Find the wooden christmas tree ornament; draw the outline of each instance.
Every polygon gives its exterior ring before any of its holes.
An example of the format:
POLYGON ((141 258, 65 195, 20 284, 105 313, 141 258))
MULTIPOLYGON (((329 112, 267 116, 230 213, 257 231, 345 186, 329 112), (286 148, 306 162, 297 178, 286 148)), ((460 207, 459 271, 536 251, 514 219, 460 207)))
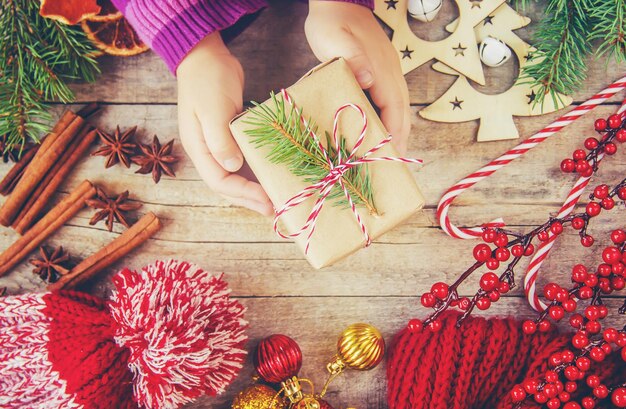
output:
MULTIPOLYGON (((541 103, 535 101, 537 88, 532 86, 532 78, 521 78, 524 68, 537 63, 539 58, 533 58, 534 49, 512 31, 530 24, 530 19, 520 15, 507 4, 503 4, 475 28, 475 35, 479 43, 490 37, 498 38, 512 49, 520 64, 520 74, 513 86, 503 93, 493 95, 480 92, 471 85, 468 79, 440 62, 433 65, 433 69, 446 74, 459 76, 457 80, 436 102, 418 112, 422 117, 434 121, 450 123, 464 122, 478 119, 480 123, 477 138, 479 142, 496 140, 515 139, 520 137, 512 116, 535 116, 553 112, 571 104, 572 98, 559 94, 548 97, 541 103)), ((453 30, 458 22, 453 22, 446 29, 453 30)))
POLYGON ((430 42, 417 37, 412 31, 408 22, 408 0, 376 0, 374 13, 387 25, 393 30, 392 43, 398 52, 403 72, 405 74, 433 59, 438 60, 478 83, 484 85, 485 79, 480 59, 474 30, 474 26, 490 15, 497 8, 506 0, 455 0, 459 13, 458 23, 453 33, 443 40, 430 42))

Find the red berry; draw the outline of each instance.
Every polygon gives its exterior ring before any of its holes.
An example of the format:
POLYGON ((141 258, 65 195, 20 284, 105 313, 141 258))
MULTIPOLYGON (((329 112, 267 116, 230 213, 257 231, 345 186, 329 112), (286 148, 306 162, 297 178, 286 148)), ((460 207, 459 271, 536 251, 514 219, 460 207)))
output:
POLYGON ((559 321, 564 317, 565 313, 564 309, 562 307, 558 306, 552 306, 550 307, 549 308, 549 314, 551 318, 555 321, 559 321))
POLYGON ((486 243, 490 243, 494 241, 495 240, 497 236, 497 232, 495 230, 491 229, 485 229, 482 234, 482 238, 486 243))
POLYGON ((623 263, 621 262, 617 262, 611 266, 611 272, 616 275, 620 276, 623 274, 625 267, 623 263))
POLYGON ((574 381, 580 378, 580 371, 578 370, 576 366, 569 366, 565 368, 564 373, 565 377, 570 381, 574 381))
POLYGON ((497 270, 498 269, 500 264, 499 261, 494 258, 490 258, 485 262, 485 266, 489 269, 493 270, 497 270))
POLYGON ((621 261, 622 257, 622 255, 620 251, 617 247, 611 247, 608 247, 603 250, 602 257, 604 261, 605 262, 609 264, 613 264, 621 261))
POLYGON ((607 385, 599 385, 593 389, 593 395, 600 399, 604 399, 608 396, 609 392, 607 387, 605 386, 607 385))
POLYGON ((591 305, 586 307, 584 313, 585 317, 589 320, 596 320, 600 317, 599 311, 597 306, 591 305))
POLYGON ((580 283, 584 282, 588 276, 587 268, 584 265, 580 264, 576 264, 572 269, 572 281, 580 283))
POLYGON ((618 197, 622 200, 626 200, 626 187, 620 187, 618 190, 618 197))
POLYGON ((582 399, 581 403, 584 409, 591 409, 595 408, 596 402, 595 404, 595 400, 591 397, 587 396, 582 399))
POLYGON ((562 391, 564 392, 559 393, 558 397, 560 401, 564 403, 570 401, 571 397, 570 393, 566 391, 562 391))
POLYGON ((572 157, 574 161, 580 161, 585 159, 586 157, 586 152, 582 149, 578 149, 574 151, 572 157))
POLYGON ((571 401, 569 402, 567 402, 563 407, 563 409, 581 409, 580 405, 578 403, 571 401))
POLYGON ((574 160, 567 158, 562 161, 560 166, 561 170, 565 173, 572 173, 575 169, 575 164, 574 160))
POLYGON ((502 233, 498 234, 494 242, 495 245, 499 247, 505 247, 508 243, 508 237, 506 234, 502 233))
POLYGON ((573 362, 573 361, 575 357, 574 353, 571 350, 567 349, 568 350, 564 350, 561 355, 564 362, 569 363, 573 362))
POLYGON ((491 256, 491 248, 486 244, 483 243, 476 245, 473 250, 473 255, 476 260, 480 262, 486 262, 491 256))
POLYGON ((622 277, 612 277, 611 280, 611 285, 612 289, 616 291, 620 291, 626 287, 626 280, 622 277))
POLYGON ((597 321, 588 321, 586 325, 585 324, 585 329, 591 334, 596 334, 600 332, 601 328, 601 324, 597 321))
POLYGON ((579 230, 583 228, 585 224, 585 222, 583 218, 579 217, 574 217, 576 218, 573 218, 571 223, 572 227, 576 230, 579 230))
POLYGON ((536 326, 535 322, 529 320, 525 320, 527 321, 524 321, 522 329, 525 334, 533 334, 535 333, 537 329, 537 324, 536 326))
POLYGON ((590 247, 593 245, 594 241, 594 240, 593 236, 589 235, 586 235, 581 238, 581 244, 585 247, 590 247))
POLYGON ((581 371, 585 372, 589 370, 591 363, 590 359, 586 357, 578 357, 576 361, 576 365, 581 371))
POLYGON ((546 405, 548 409, 556 409, 560 408, 561 404, 561 402, 558 398, 554 397, 550 399, 549 399, 546 405))
POLYGON ((549 283, 544 286, 544 295, 546 299, 550 301, 554 301, 556 298, 557 293, 559 292, 560 288, 557 284, 553 283, 549 283))
POLYGON ((550 225, 550 229, 553 234, 558 235, 562 233, 563 231, 563 226, 561 222, 557 221, 555 221, 550 225))
POLYGON ((433 332, 437 332, 441 330, 442 326, 441 322, 437 320, 433 321, 428 324, 428 328, 433 332))
POLYGON ((579 287, 578 294, 579 298, 584 300, 586 299, 590 299, 593 295, 593 289, 586 285, 580 288, 579 287))
POLYGON ((486 272, 488 273, 483 274, 480 280, 480 286, 483 290, 487 292, 491 291, 496 288, 499 282, 499 278, 498 277, 495 273, 491 272, 486 272))
POLYGON ((489 308, 491 306, 491 302, 489 298, 487 297, 482 297, 476 300, 476 307, 481 310, 485 310, 489 308))
POLYGON ((495 257, 497 260, 502 262, 507 261, 510 257, 510 251, 506 248, 498 248, 495 252, 495 257))
POLYGON ((417 319, 410 319, 407 326, 408 329, 411 333, 415 333, 421 331, 423 327, 423 324, 421 320, 417 319))
POLYGON ((609 196, 609 186, 605 184, 600 184, 602 185, 599 185, 594 189, 593 196, 594 197, 598 199, 603 199, 609 196))
POLYGON ((582 175, 586 174, 589 170, 593 171, 589 162, 583 159, 576 162, 576 172, 582 175))
POLYGON ((616 140, 621 143, 626 142, 626 129, 621 129, 616 133, 615 138, 616 140))
POLYGON ((515 385, 511 391, 510 393, 511 395, 511 399, 515 402, 519 402, 523 401, 526 397, 526 393, 523 387, 519 385, 515 385))
MULTIPOLYGON (((559 379, 558 375, 555 371, 549 370, 545 372, 545 379, 547 383, 554 383, 558 381, 559 379)), ((544 390, 545 392, 545 387, 544 390)))
POLYGON ((561 364, 562 362, 562 358, 561 354, 557 353, 553 353, 555 354, 552 354, 549 360, 549 362, 552 367, 555 367, 561 364))
POLYGON ((488 293, 488 297, 491 302, 497 302, 500 298, 500 294, 498 290, 493 290, 488 293))
POLYGON ((575 392, 578 388, 578 386, 576 382, 569 381, 565 383, 565 390, 570 393, 571 393, 575 392))
POLYGON ((607 126, 607 121, 601 117, 594 122, 594 129, 599 132, 605 131, 607 126))
POLYGON ((548 400, 548 399, 547 395, 543 392, 539 392, 534 395, 534 399, 537 403, 542 404, 546 403, 548 400))
POLYGON ((597 362, 600 362, 604 360, 606 356, 605 352, 600 348, 598 347, 593 347, 590 352, 589 355, 591 359, 597 362))
POLYGON ((605 319, 608 314, 608 308, 605 306, 607 305, 598 305, 597 308, 600 320, 601 319, 605 319))
POLYGON ((562 304, 563 309, 567 312, 570 313, 575 311, 577 307, 577 303, 575 300, 571 299, 564 301, 562 304))
POLYGON ((615 206, 615 202, 612 198, 608 197, 601 200, 600 204, 603 209, 610 210, 615 206))
POLYGON ((540 332, 546 332, 550 330, 551 329, 551 325, 549 321, 545 320, 544 320, 540 322, 539 323, 538 327, 540 332))
POLYGON ((598 266, 597 274, 602 277, 606 277, 610 275, 612 271, 612 266, 609 264, 603 263, 598 266))
POLYGON ((616 388, 612 393, 611 398, 612 404, 619 408, 626 408, 626 387, 619 387, 621 388, 616 388))
POLYGON ((556 301, 563 303, 563 302, 568 300, 570 298, 569 294, 567 290, 563 288, 560 288, 556 295, 556 301))
POLYGON ((616 129, 620 127, 622 123, 622 120, 620 115, 618 114, 614 114, 608 117, 608 126, 612 129, 616 129))
POLYGON ((573 314, 570 318, 569 323, 570 321, 570 324, 573 328, 578 329, 580 328, 583 322, 583 317, 579 314, 573 314))
POLYGON ((589 216, 593 217, 597 216, 600 213, 601 209, 601 205, 596 202, 591 202, 587 204, 586 208, 586 212, 589 216))
POLYGON ((591 388, 595 388, 600 385, 601 382, 599 376, 595 375, 589 375, 586 380, 587 386, 589 386, 591 388))
MULTIPOLYGON (((618 347, 625 349, 624 347, 626 346, 626 334, 622 333, 621 333, 618 338, 616 342, 615 342, 618 347)), ((625 360, 626 362, 626 359, 624 359, 625 360)))
POLYGON ((442 282, 438 282, 434 284, 433 284, 431 288, 431 293, 437 298, 441 300, 445 299, 448 296, 449 292, 449 288, 447 284, 442 282))
POLYGON ((614 143, 610 142, 604 146, 604 152, 608 155, 614 155, 617 151, 617 147, 614 143))
POLYGON ((503 281, 499 282, 497 289, 501 294, 505 294, 509 292, 510 290, 510 284, 507 282, 503 281))
POLYGON ((606 355, 610 355, 612 352, 612 348, 610 344, 604 343, 599 347, 604 351, 604 352, 606 355))
POLYGON ((434 307, 436 303, 436 298, 432 293, 428 292, 421 295, 421 303, 424 307, 429 308, 434 307))
MULTIPOLYGON (((558 394, 558 390, 556 386, 554 384, 550 383, 548 383, 548 384, 544 386, 543 391, 548 397, 548 398, 552 398, 556 396, 558 394)), ((558 381, 558 375, 557 378, 554 382, 556 382, 557 379, 558 381)))
POLYGON ((585 285, 589 287, 593 287, 597 286, 598 282, 598 276, 595 274, 589 274, 586 280, 585 281, 585 285))
POLYGON ((518 244, 517 244, 511 247, 511 254, 515 257, 521 257, 524 253, 524 249, 522 245, 518 244))
POLYGON ((575 348, 580 349, 584 348, 585 347, 589 344, 589 340, 587 336, 583 334, 579 333, 577 333, 573 336, 572 340, 572 344, 575 348))
POLYGON ((611 287, 610 280, 606 278, 600 278, 598 286, 599 288, 603 294, 608 294, 612 293, 612 289, 611 287))
POLYGON ((544 241, 548 240, 548 235, 547 231, 540 231, 537 235, 537 236, 540 241, 544 241))
POLYGON ((529 256, 533 254, 534 252, 534 245, 529 243, 524 252, 525 257, 526 256, 529 256))
POLYGON ((586 149, 590 150, 595 149, 598 145, 598 141, 597 139, 593 137, 589 137, 584 141, 584 145, 586 149))

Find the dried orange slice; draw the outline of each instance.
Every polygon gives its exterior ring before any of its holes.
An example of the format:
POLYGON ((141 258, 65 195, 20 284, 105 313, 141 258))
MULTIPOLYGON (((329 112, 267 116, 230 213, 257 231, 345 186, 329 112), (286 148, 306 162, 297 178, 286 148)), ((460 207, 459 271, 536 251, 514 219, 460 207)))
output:
POLYGON ((133 56, 146 51, 150 48, 140 40, 137 34, 125 18, 121 17, 111 21, 93 21, 85 20, 81 22, 81 27, 96 47, 111 55, 120 56, 133 56))
POLYGON ((93 21, 112 21, 117 19, 121 17, 122 13, 114 7, 110 0, 97 0, 97 3, 100 8, 100 12, 95 15, 89 16, 86 20, 93 21))
POLYGON ((84 20, 85 18, 94 16, 102 11, 96 0, 41 0, 40 9, 40 15, 44 17, 59 21, 66 24, 72 25, 84 20))

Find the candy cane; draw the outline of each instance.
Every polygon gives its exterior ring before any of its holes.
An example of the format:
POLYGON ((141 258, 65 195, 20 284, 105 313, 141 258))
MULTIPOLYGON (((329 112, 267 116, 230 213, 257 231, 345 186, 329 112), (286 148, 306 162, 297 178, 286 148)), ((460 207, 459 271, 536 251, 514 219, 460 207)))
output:
MULTIPOLYGON (((540 268, 547 257, 555 242, 558 236, 549 232, 548 239, 541 243, 537 251, 533 256, 527 268, 524 280, 524 288, 528 301, 532 308, 538 311, 544 310, 546 306, 539 298, 536 292, 536 281, 540 268)), ((567 216, 573 211, 583 192, 591 180, 591 177, 580 177, 570 191, 564 203, 555 218, 562 218, 567 216)), ((626 99, 617 113, 623 115, 626 113, 626 99)), ((599 154, 597 161, 600 162, 605 154, 599 154)))
MULTIPOLYGON (((437 216, 440 225, 445 232, 452 237, 464 239, 473 239, 479 237, 482 233, 482 227, 466 228, 460 228, 452 224, 449 218, 449 209, 455 198, 474 185, 521 156, 548 138, 572 123, 626 87, 626 75, 599 93, 561 117, 534 135, 477 171, 469 175, 447 190, 440 200, 437 209, 437 216)), ((494 226, 504 226, 503 219, 497 219, 487 225, 494 226)))

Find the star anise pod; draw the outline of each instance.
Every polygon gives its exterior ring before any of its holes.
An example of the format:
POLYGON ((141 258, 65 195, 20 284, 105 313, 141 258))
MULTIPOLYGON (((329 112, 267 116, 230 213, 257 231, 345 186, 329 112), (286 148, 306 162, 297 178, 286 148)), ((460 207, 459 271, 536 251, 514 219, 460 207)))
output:
POLYGON ((113 135, 108 134, 100 130, 97 131, 103 145, 99 149, 92 153, 92 156, 103 156, 107 157, 105 168, 108 168, 120 162, 126 167, 130 168, 130 156, 134 154, 138 145, 132 141, 137 127, 136 126, 127 130, 122 134, 118 125, 113 135))
POLYGON ((55 282, 63 275, 67 274, 70 270, 68 267, 69 262, 71 261, 69 253, 65 252, 61 246, 52 251, 48 251, 45 247, 40 247, 40 258, 30 260, 30 263, 34 266, 33 273, 39 275, 41 279, 49 283, 55 282))
POLYGON ((162 173, 164 173, 171 177, 176 177, 171 165, 179 160, 176 156, 171 155, 174 141, 173 139, 164 145, 162 147, 156 135, 153 138, 152 144, 138 144, 142 154, 132 157, 132 161, 140 166, 140 169, 136 171, 136 173, 143 174, 151 173, 155 183, 159 183, 162 173))
POLYGON ((125 191, 115 198, 110 198, 99 186, 97 189, 96 198, 87 200, 86 203, 91 207, 95 209, 99 209, 90 220, 89 224, 94 225, 105 218, 108 231, 112 231, 114 221, 119 222, 129 229, 130 225, 126 218, 125 212, 137 209, 142 206, 140 202, 128 202, 129 191, 125 191))

